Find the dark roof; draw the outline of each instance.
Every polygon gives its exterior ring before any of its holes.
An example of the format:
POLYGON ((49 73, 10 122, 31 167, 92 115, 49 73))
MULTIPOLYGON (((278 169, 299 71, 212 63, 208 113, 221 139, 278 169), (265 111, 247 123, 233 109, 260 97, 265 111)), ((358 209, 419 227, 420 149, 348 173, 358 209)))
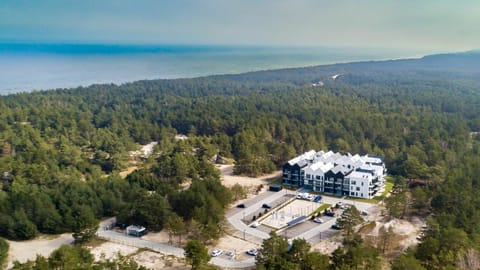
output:
POLYGON ((288 226, 294 226, 306 220, 307 220, 307 216, 302 216, 298 217, 287 223, 288 226))
POLYGON ((360 172, 369 173, 373 175, 374 174, 374 170, 370 170, 361 168, 358 168, 356 171, 360 172))

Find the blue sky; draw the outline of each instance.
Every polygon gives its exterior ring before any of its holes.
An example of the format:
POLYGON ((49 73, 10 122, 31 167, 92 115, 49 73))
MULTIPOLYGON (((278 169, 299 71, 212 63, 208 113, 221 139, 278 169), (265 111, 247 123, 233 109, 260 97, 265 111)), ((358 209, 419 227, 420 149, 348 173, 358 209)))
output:
POLYGON ((445 0, 246 0, 174 0, 170 1, 158 0, 0 0, 0 42, 94 43, 135 44, 197 44, 307 46, 332 46, 416 49, 436 51, 460 51, 480 48, 480 1, 474 0, 449 1, 445 0))

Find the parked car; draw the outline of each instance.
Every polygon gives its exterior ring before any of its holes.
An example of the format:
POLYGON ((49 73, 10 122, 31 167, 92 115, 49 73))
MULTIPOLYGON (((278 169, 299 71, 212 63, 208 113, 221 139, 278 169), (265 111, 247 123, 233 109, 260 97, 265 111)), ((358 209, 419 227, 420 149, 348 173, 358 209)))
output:
POLYGON ((226 251, 225 255, 232 259, 235 258, 235 253, 231 251, 227 252, 226 251))
POLYGON ((257 222, 252 223, 251 226, 251 227, 256 228, 260 226, 260 223, 256 221, 257 222))
POLYGON ((300 193, 299 194, 298 193, 296 197, 297 199, 308 200, 312 200, 314 199, 314 195, 307 193, 300 193))
POLYGON ((318 195, 316 197, 315 195, 314 202, 320 202, 322 198, 322 196, 318 195))
POLYGON ((235 207, 240 208, 246 208, 245 204, 241 203, 243 204, 239 204, 235 207))
POLYGON ((324 221, 320 218, 316 217, 318 218, 313 219, 314 222, 319 223, 323 223, 324 221))
POLYGON ((368 216, 369 214, 369 212, 365 210, 362 210, 361 213, 361 215, 368 216))
POLYGON ((335 215, 336 214, 332 211, 329 210, 325 211, 325 213, 326 216, 334 217, 335 215))
POLYGON ((271 209, 272 207, 268 204, 264 204, 263 203, 262 208, 271 209))
POLYGON ((341 226, 335 223, 335 224, 332 225, 331 228, 337 230, 341 230, 341 226))
POLYGON ((221 249, 215 249, 211 252, 211 256, 214 257, 220 256, 223 252, 223 250, 221 249))
POLYGON ((246 252, 248 255, 255 256, 259 253, 258 252, 255 248, 251 248, 253 249, 250 249, 246 252))

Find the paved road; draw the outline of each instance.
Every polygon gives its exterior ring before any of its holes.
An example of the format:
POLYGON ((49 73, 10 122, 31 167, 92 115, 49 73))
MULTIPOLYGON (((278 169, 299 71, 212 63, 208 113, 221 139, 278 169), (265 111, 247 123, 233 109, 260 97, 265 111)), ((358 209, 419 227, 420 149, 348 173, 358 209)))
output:
MULTIPOLYGON (((251 242, 261 245, 263 240, 269 238, 269 234, 263 231, 250 227, 242 222, 242 218, 255 212, 265 203, 270 204, 279 199, 286 194, 296 194, 295 191, 283 190, 279 192, 272 192, 268 191, 246 202, 247 209, 233 209, 228 212, 227 219, 232 226, 237 230, 233 235, 239 238, 243 238, 251 242)), ((105 228, 114 222, 113 218, 101 222, 97 235, 113 242, 143 248, 148 248, 166 254, 171 254, 180 258, 184 258, 184 251, 183 249, 160 243, 144 240, 140 238, 130 236, 110 230, 105 230, 105 228)), ((327 235, 333 233, 330 228, 336 221, 336 217, 327 221, 297 235, 291 238, 303 238, 312 243, 317 243, 321 233, 327 235)), ((248 259, 243 261, 237 261, 219 257, 215 257, 210 260, 211 264, 226 268, 245 268, 255 266, 255 261, 254 257, 248 259)), ((334 205, 340 201, 344 204, 350 204, 355 206, 360 211, 365 210, 369 211, 376 205, 368 203, 326 196, 322 196, 322 202, 334 205)))
POLYGON ((227 216, 227 219, 232 226, 247 237, 255 243, 260 244, 266 239, 270 237, 268 233, 262 231, 255 228, 250 227, 242 222, 243 216, 247 216, 261 209, 263 203, 271 204, 282 197, 286 194, 295 194, 295 191, 284 190, 277 192, 266 191, 261 198, 255 198, 245 203, 247 207, 241 211, 231 211, 234 213, 227 216))
MULTIPOLYGON (((114 222, 114 218, 102 221, 100 225, 100 229, 96 232, 98 236, 108 240, 114 242, 125 245, 132 246, 140 248, 148 248, 152 250, 160 252, 164 254, 170 254, 175 256, 179 258, 184 258, 184 249, 175 247, 169 245, 151 241, 148 241, 138 237, 131 236, 111 230, 105 230, 105 226, 106 227, 114 222)), ((210 259, 209 263, 225 268, 244 268, 251 267, 255 265, 255 261, 253 257, 247 260, 243 261, 238 261, 217 257, 210 259)))

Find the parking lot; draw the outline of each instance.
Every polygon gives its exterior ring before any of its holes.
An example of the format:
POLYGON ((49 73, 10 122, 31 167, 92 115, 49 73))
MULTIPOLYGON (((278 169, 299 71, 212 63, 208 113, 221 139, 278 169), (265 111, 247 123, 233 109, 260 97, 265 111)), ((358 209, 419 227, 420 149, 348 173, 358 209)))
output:
MULTIPOLYGON (((330 224, 332 219, 333 220, 336 218, 323 215, 319 217, 325 222, 321 223, 317 223, 310 219, 306 221, 295 226, 289 227, 285 229, 281 232, 278 233, 282 235, 283 235, 288 238, 294 238, 299 235, 307 231, 309 231, 317 227, 322 226, 323 223, 327 223, 330 224)), ((336 230, 332 230, 332 233, 337 232, 336 230)), ((330 230, 329 228, 326 230, 330 230)))
MULTIPOLYGON (((276 209, 276 208, 294 198, 294 194, 284 194, 284 195, 277 199, 268 203, 262 203, 259 208, 252 212, 248 211, 244 211, 246 214, 242 216, 242 220, 245 224, 249 224, 267 214, 267 215, 271 213, 272 209, 276 209), (267 208, 264 206, 268 206, 267 208), (255 219, 253 218, 255 215, 255 219)), ((246 208, 250 205, 250 202, 246 204, 244 204, 246 208)))
POLYGON ((288 223, 297 218, 304 216, 308 216, 318 208, 322 204, 317 202, 295 199, 286 205, 280 208, 276 208, 269 212, 269 216, 260 223, 268 226, 273 228, 278 229, 285 227, 288 223))
POLYGON ((233 235, 257 244, 261 244, 264 239, 269 238, 269 234, 272 230, 276 230, 278 234, 285 235, 288 239, 301 238, 305 239, 313 244, 323 239, 331 236, 339 231, 331 228, 336 222, 337 217, 342 214, 342 209, 338 209, 335 217, 321 216, 323 223, 316 223, 309 219, 296 225, 288 226, 272 226, 268 219, 275 219, 271 216, 265 217, 266 211, 268 216, 275 212, 275 218, 281 219, 280 211, 284 211, 284 219, 288 222, 295 216, 308 216, 323 203, 334 206, 338 203, 354 206, 360 211, 366 211, 371 212, 376 210, 377 206, 374 204, 330 196, 323 195, 320 203, 307 200, 297 199, 298 191, 283 190, 278 192, 267 191, 249 200, 241 202, 243 208, 234 207, 228 212, 227 217, 230 223, 237 231, 233 235), (251 226, 253 223, 253 217, 255 214, 257 222, 260 212, 261 216, 258 226, 251 226), (265 211, 264 204, 268 204, 271 208, 265 211), (292 214, 288 221, 287 214, 292 214), (288 200, 292 201, 289 204, 288 200))

